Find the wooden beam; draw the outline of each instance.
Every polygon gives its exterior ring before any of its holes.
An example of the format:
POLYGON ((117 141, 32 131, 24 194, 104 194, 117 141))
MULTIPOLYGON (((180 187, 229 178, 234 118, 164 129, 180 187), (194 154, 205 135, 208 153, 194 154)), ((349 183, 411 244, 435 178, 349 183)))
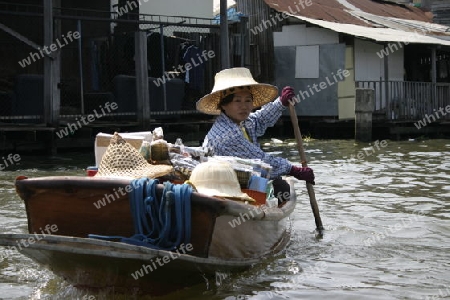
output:
MULTIPOLYGON (((35 49, 35 50, 40 51, 43 47, 38 45, 38 44, 30 40, 16 31, 1 23, 0 24, 0 29, 1 29, 7 33, 35 49)), ((49 58, 54 59, 53 53, 48 54, 46 51, 42 51, 43 55, 49 58)))

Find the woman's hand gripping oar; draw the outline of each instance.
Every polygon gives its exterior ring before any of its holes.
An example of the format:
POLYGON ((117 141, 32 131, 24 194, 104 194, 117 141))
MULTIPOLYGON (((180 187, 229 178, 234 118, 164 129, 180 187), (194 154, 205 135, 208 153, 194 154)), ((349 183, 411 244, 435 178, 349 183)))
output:
MULTIPOLYGON (((301 160, 302 167, 307 167, 307 160, 304 151, 302 142, 302 138, 300 130, 297 116, 294 105, 299 102, 295 97, 289 100, 290 103, 289 106, 291 120, 294 131, 295 136, 298 150, 301 160)), ((315 196, 314 188, 312 183, 306 182, 306 185, 310 201, 310 203, 315 220, 317 237, 322 239, 324 229, 322 223, 317 202, 315 196)))

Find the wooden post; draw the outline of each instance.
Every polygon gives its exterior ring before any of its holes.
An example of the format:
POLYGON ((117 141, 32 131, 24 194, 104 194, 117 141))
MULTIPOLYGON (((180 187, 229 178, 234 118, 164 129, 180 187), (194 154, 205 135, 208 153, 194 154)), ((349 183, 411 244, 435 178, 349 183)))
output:
POLYGON ((135 59, 136 81, 137 109, 137 118, 140 125, 142 126, 143 130, 149 129, 150 125, 150 110, 148 78, 147 49, 147 39, 146 32, 139 31, 135 33, 135 59))
POLYGON ((248 40, 249 42, 248 33, 248 17, 246 16, 241 16, 240 19, 240 31, 241 47, 240 52, 241 50, 241 57, 240 66, 242 67, 246 67, 246 63, 248 50, 248 40))
MULTIPOLYGON (((390 94, 389 87, 389 64, 388 57, 389 56, 385 55, 383 60, 384 64, 384 79, 385 99, 387 121, 392 119, 391 106, 389 94, 390 94)), ((379 107, 382 108, 382 107, 383 106, 379 107)), ((388 43, 387 46, 389 45, 388 43)))
POLYGON ((374 89, 368 89, 356 88, 355 114, 355 140, 363 142, 370 142, 372 139, 372 116, 374 104, 374 89))
MULTIPOLYGON (((52 57, 44 56, 44 123, 53 127, 59 128, 60 102, 60 93, 59 86, 61 73, 60 61, 61 55, 60 50, 54 52, 52 57)), ((44 8, 43 10, 44 14, 43 20, 44 30, 44 40, 43 42, 44 46, 51 46, 54 42, 54 34, 58 37, 61 36, 60 20, 53 21, 53 4, 60 6, 60 0, 43 0, 44 8)), ((52 135, 49 142, 49 147, 48 152, 55 155, 57 151, 55 139, 52 135)))
POLYGON ((81 114, 85 114, 84 95, 84 83, 83 62, 83 58, 82 41, 83 37, 81 20, 77 20, 77 30, 79 33, 80 37, 77 42, 78 44, 78 58, 79 68, 80 88, 80 100, 81 114))
MULTIPOLYGON (((51 111, 52 105, 52 81, 53 79, 51 59, 46 57, 44 59, 44 122, 47 124, 52 124, 53 122, 51 111)), ((43 42, 44 46, 52 44, 53 38, 53 7, 52 9, 53 1, 51 0, 44 0, 44 16, 43 20, 44 24, 44 40, 43 42)))
MULTIPOLYGON (((164 38, 164 25, 162 24, 160 24, 160 33, 161 61, 161 76, 164 76, 165 74, 165 57, 164 38)), ((166 84, 162 84, 163 98, 163 103, 164 111, 167 111, 167 93, 166 84)))
POLYGON ((221 59, 221 68, 224 69, 230 68, 229 45, 228 23, 227 14, 227 0, 220 0, 220 43, 221 49, 220 47, 221 59))
POLYGON ((436 63, 437 59, 436 54, 436 48, 434 45, 431 49, 431 101, 428 102, 429 107, 427 107, 428 111, 427 112, 431 114, 433 110, 433 108, 438 109, 437 104, 436 92, 437 74, 437 68, 436 63))
MULTIPOLYGON (((54 59, 47 57, 44 58, 44 122, 48 125, 55 127, 57 127, 59 123, 60 101, 60 92, 58 86, 60 79, 60 51, 56 51, 54 54, 54 59)), ((53 4, 53 0, 44 0, 44 47, 53 44, 54 38, 53 4)), ((55 22, 56 34, 60 33, 59 21, 55 22)), ((59 0, 55 1, 59 4, 59 0)))

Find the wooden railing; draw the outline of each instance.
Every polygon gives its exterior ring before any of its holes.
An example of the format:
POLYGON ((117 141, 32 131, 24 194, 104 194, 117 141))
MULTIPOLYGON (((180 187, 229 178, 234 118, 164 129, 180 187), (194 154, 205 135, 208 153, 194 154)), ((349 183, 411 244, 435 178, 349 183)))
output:
POLYGON ((428 115, 434 115, 437 120, 450 119, 450 113, 446 113, 446 107, 450 105, 450 83, 438 83, 434 84, 429 82, 388 81, 356 81, 356 88, 370 88, 374 90, 375 96, 374 113, 384 119, 389 120, 409 120, 413 121, 424 118, 428 115), (443 113, 439 111, 442 108, 443 113))

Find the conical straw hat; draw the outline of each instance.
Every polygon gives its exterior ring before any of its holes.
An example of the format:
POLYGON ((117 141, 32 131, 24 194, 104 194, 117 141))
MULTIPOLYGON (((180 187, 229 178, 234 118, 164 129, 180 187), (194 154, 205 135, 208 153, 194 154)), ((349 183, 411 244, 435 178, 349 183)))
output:
POLYGON ((139 178, 143 177, 154 178, 160 177, 170 173, 173 169, 172 166, 166 165, 155 165, 149 164, 141 154, 132 146, 128 143, 116 132, 111 139, 110 144, 102 158, 96 176, 105 177, 126 177, 139 178))
POLYGON ((212 115, 220 115, 220 110, 217 106, 221 99, 231 93, 228 90, 232 88, 243 87, 248 87, 253 97, 253 106, 256 108, 274 100, 278 95, 278 87, 268 84, 259 83, 254 80, 248 68, 232 68, 230 69, 226 69, 219 72, 215 75, 215 83, 211 93, 198 100, 196 106, 198 110, 204 113, 212 115))
POLYGON ((226 162, 215 162, 205 162, 201 163, 194 168, 190 177, 189 180, 194 186, 198 192, 209 196, 213 196, 233 199, 254 202, 256 201, 241 191, 239 182, 236 173, 230 164, 226 162))

